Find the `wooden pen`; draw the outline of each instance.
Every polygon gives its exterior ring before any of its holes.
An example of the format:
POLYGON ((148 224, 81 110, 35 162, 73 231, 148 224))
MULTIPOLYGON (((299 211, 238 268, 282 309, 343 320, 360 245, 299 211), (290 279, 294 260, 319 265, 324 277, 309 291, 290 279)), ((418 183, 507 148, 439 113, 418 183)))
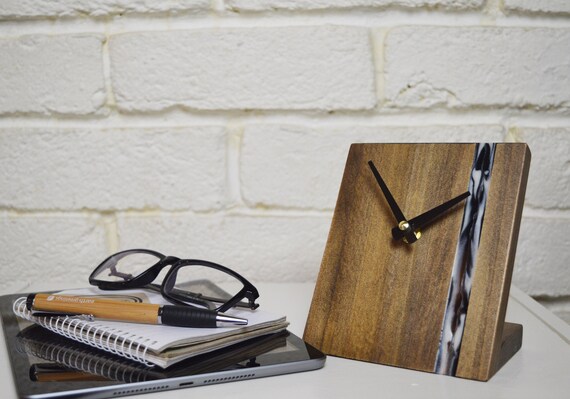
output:
POLYGON ((248 320, 226 315, 215 311, 186 306, 165 305, 119 301, 89 297, 37 293, 28 295, 26 305, 28 310, 35 312, 39 311, 69 315, 85 315, 105 319, 136 323, 157 324, 184 327, 207 328, 247 325, 248 320))

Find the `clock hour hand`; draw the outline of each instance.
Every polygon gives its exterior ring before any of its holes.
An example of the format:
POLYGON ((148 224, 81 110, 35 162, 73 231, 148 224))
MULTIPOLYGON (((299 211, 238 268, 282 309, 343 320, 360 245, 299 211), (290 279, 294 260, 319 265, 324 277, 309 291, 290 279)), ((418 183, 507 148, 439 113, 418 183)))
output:
MULTIPOLYGON (((466 198, 470 196, 470 192, 468 191, 432 209, 408 221, 408 223, 411 229, 416 232, 420 229, 428 225, 455 205, 462 201, 466 198)), ((395 240, 399 240, 405 237, 407 238, 408 234, 399 227, 394 227, 392 230, 392 235, 395 240)))

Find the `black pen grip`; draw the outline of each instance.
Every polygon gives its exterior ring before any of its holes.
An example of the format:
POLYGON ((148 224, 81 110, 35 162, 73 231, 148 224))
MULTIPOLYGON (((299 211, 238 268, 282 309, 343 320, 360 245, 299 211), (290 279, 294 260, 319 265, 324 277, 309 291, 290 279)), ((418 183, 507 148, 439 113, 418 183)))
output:
POLYGON ((215 328, 217 325, 216 319, 217 313, 213 311, 209 310, 195 308, 182 306, 164 305, 161 310, 161 318, 162 324, 166 325, 182 327, 207 328, 215 328))

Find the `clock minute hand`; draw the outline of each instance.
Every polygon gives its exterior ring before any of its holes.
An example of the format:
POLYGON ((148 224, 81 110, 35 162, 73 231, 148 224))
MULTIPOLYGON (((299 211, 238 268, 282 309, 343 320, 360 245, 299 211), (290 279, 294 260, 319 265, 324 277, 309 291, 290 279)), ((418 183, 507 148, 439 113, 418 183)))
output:
POLYGON ((393 213, 398 223, 406 221, 406 219, 391 193, 371 159, 368 163, 368 164, 374 175, 393 213))
POLYGON ((415 242, 419 238, 419 234, 416 234, 410 226, 390 191, 381 176, 374 164, 371 160, 367 162, 372 171, 393 213, 398 223, 399 228, 401 232, 401 235, 407 243, 411 243, 415 242))
MULTIPOLYGON (((466 198, 470 196, 470 192, 468 191, 432 209, 427 211, 416 217, 408 221, 409 224, 412 230, 415 231, 428 225, 451 208, 466 198)), ((396 240, 400 240, 406 236, 406 232, 401 230, 399 227, 393 227, 392 232, 393 238, 396 240)))

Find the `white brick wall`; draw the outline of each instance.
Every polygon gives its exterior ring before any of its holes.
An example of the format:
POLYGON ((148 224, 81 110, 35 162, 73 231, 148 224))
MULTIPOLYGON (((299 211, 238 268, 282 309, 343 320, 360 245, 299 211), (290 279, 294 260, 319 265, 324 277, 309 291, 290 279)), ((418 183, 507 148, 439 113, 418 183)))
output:
POLYGON ((532 295, 551 297, 559 309, 570 309, 570 244, 570 113, 570 11, 567 1, 399 0, 315 0, 303 2, 284 0, 125 1, 121 0, 70 1, 6 0, 0 7, 0 269, 7 277, 0 285, 3 290, 22 290, 34 280, 66 281, 66 285, 84 285, 90 269, 112 251, 133 247, 148 247, 179 256, 202 257, 230 265, 254 281, 312 281, 317 274, 349 144, 368 141, 527 141, 533 156, 514 282, 532 295), (46 277, 45 268, 57 270, 46 277))
POLYGON ((532 150, 532 167, 529 178, 526 199, 527 206, 551 209, 570 209, 570 161, 569 157, 570 151, 570 128, 539 128, 525 127, 517 129, 518 140, 527 143, 532 150))
POLYGON ((570 87, 570 30, 550 29, 467 27, 402 27, 389 31, 386 41, 386 99, 398 107, 428 107, 435 106, 458 107, 535 107, 545 109, 570 105, 570 90, 558 90, 562 87, 570 87))
POLYGON ((24 291, 32 284, 43 281, 60 282, 69 286, 85 285, 86 279, 94 266, 92 259, 99 259, 107 250, 104 218, 97 215, 85 215, 73 213, 65 214, 15 213, 4 212, 0 218, 0 258, 3 280, 0 286, 3 291, 24 291))
POLYGON ((103 76, 102 49, 103 36, 99 35, 80 34, 59 36, 43 35, 32 35, 13 38, 0 38, 0 69, 1 73, 0 84, 0 114, 21 113, 64 114, 82 115, 94 113, 103 106, 106 98, 103 76))
POLYGON ((111 75, 117 104, 122 111, 154 111, 176 106, 199 109, 369 109, 375 106, 374 80, 369 35, 365 29, 341 27, 288 27, 284 28, 206 30, 135 33, 113 36, 110 41, 111 75))
POLYGON ((162 210, 218 210, 224 205, 226 164, 225 159, 226 134, 223 128, 215 127, 194 128, 116 129, 103 130, 95 129, 0 129, 0 157, 2 164, 0 171, 0 187, 11 188, 0 191, 0 207, 32 210, 73 210, 90 209, 100 211, 137 209, 162 210))
POLYGON ((540 1, 532 0, 504 0, 504 5, 505 9, 511 12, 523 12, 532 13, 536 12, 551 13, 570 13, 570 3, 566 0, 544 0, 540 1))
POLYGON ((243 11, 292 10, 336 9, 335 8, 347 9, 359 7, 382 7, 395 6, 409 8, 434 7, 434 6, 457 10, 461 10, 480 7, 484 4, 484 0, 312 0, 306 1, 284 0, 226 0, 227 8, 243 11))
POLYGON ((570 237, 568 233, 568 221, 564 219, 548 219, 533 217, 526 217, 522 222, 517 251, 517 269, 513 276, 513 283, 522 289, 535 295, 550 296, 567 296, 568 288, 568 281, 564 278, 568 273, 568 259, 570 259, 570 237), (537 272, 537 264, 542 265, 537 272))
POLYGON ((203 12, 210 9, 210 0, 164 0, 158 1, 146 0, 50 0, 3 0, 0 4, 0 19, 15 19, 53 17, 61 18, 68 17, 82 17, 86 15, 96 17, 129 13, 151 14, 156 13, 174 13, 187 11, 194 12, 203 12))

